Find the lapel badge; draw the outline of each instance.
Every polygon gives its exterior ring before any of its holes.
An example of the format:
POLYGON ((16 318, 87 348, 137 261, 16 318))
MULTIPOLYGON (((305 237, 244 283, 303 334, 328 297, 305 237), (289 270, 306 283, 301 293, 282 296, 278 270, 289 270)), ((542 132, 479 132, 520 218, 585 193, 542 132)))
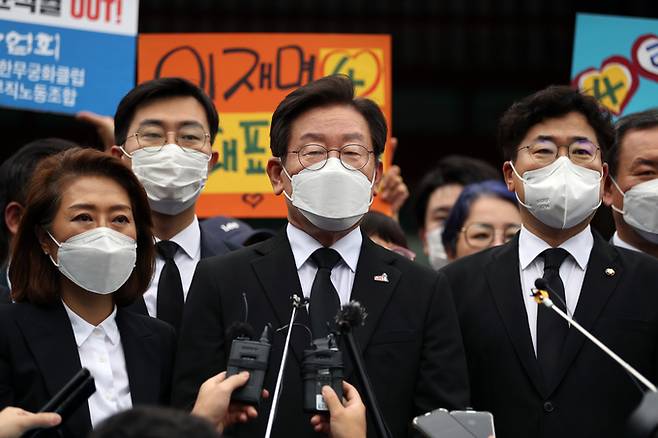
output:
POLYGON ((614 269, 610 268, 606 268, 605 271, 604 271, 607 276, 610 277, 614 276, 616 273, 614 269))
POLYGON ((388 277, 386 273, 382 273, 381 275, 375 275, 374 278, 375 281, 388 283, 389 282, 388 277))

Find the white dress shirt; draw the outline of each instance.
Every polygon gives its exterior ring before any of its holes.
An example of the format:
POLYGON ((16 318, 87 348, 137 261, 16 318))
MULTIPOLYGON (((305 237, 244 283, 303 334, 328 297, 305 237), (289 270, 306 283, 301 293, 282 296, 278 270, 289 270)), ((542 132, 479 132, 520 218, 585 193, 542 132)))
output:
MULTIPOLYGON (((519 263, 522 295, 525 305, 533 346, 536 354, 537 350, 537 317, 538 305, 534 300, 531 293, 535 280, 543 276, 544 264, 543 257, 539 256, 544 250, 551 248, 551 246, 522 226, 519 236, 519 263)), ((586 271, 587 265, 593 245, 593 236, 589 225, 583 230, 563 243, 558 247, 565 249, 569 254, 560 267, 559 274, 565 289, 567 312, 571 317, 575 313, 586 271)))
MULTIPOLYGON (((196 266, 200 260, 201 256, 201 233, 199 223, 197 217, 195 216, 192 223, 169 240, 178 244, 180 248, 176 252, 174 259, 180 273, 184 296, 184 300, 186 299, 196 266)), ((147 290, 143 296, 146 306, 148 312, 151 317, 157 317, 157 293, 159 280, 165 261, 157 252, 156 259, 155 272, 147 290)), ((161 240, 156 237, 156 242, 161 240)))
POLYGON ((642 252, 641 250, 635 247, 621 239, 616 230, 612 238, 612 242, 611 243, 615 246, 627 249, 638 252, 642 252))
MULTIPOLYGON (((331 280, 338 293, 341 305, 349 302, 362 243, 362 236, 359 226, 329 247, 340 253, 341 259, 334 267, 331 272, 331 280)), ((323 247, 318 241, 303 231, 289 223, 286 230, 293 254, 304 297, 310 298, 312 285, 318 268, 310 258, 311 254, 316 250, 323 247)))
POLYGON ((124 353, 118 328, 116 324, 116 306, 111 315, 97 326, 91 324, 79 316, 64 303, 65 308, 72 326, 82 367, 87 368, 95 380, 96 392, 88 399, 88 403, 92 428, 96 427, 101 421, 114 414, 132 408, 132 402, 124 353))

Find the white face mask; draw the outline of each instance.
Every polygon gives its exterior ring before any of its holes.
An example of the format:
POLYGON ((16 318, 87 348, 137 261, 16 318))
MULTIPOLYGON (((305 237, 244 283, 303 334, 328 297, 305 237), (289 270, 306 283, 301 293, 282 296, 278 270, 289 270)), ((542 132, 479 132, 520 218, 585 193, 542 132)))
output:
POLYGON ((134 268, 136 259, 136 242, 130 237, 106 227, 99 227, 74 236, 64 242, 60 243, 48 232, 48 234, 59 248, 57 254, 57 263, 50 254, 50 259, 60 272, 77 285, 86 290, 100 294, 108 294, 116 291, 128 280, 134 268))
POLYGON ((612 209, 623 215, 624 221, 631 226, 646 240, 654 244, 658 244, 658 178, 635 185, 624 193, 618 185, 616 181, 611 176, 611 181, 623 196, 623 211, 612 205, 612 209))
POLYGON ((582 222, 596 210, 601 203, 600 186, 602 174, 596 171, 574 164, 565 156, 561 156, 556 161, 549 165, 539 169, 524 172, 523 178, 519 175, 511 162, 510 163, 515 174, 523 181, 525 202, 521 202, 517 192, 517 200, 540 221, 551 228, 560 229, 568 229, 582 222))
POLYGON ((200 194, 205 185, 208 175, 208 162, 211 158, 206 154, 198 151, 190 150, 183 151, 180 147, 174 144, 168 144, 162 147, 147 147, 138 149, 131 154, 124 153, 132 159, 132 169, 146 191, 151 208, 156 212, 168 215, 176 215, 192 206, 200 194))
POLYGON ((299 211, 313 224, 319 228, 328 231, 340 231, 348 229, 357 223, 368 210, 372 200, 372 189, 375 178, 376 166, 372 182, 360 171, 347 169, 343 166, 338 158, 330 157, 324 167, 318 170, 304 169, 291 177, 283 165, 283 170, 292 183, 292 197, 284 192, 284 194, 299 211))
POLYGON ((442 234, 444 229, 443 225, 426 232, 425 236, 427 244, 430 265, 436 270, 441 268, 449 263, 445 249, 442 240, 442 234))

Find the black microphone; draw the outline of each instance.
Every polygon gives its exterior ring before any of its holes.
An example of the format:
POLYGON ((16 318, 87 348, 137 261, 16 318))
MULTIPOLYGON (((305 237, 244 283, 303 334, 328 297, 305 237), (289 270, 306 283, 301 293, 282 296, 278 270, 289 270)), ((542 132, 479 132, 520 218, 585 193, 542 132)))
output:
POLYGON ((346 340, 347 349, 354 364, 362 384, 365 392, 364 397, 366 406, 374 421, 379 438, 388 438, 392 436, 385 422, 366 370, 362 356, 352 332, 353 328, 364 325, 367 314, 365 309, 358 301, 351 301, 341 308, 336 316, 336 320, 341 334, 346 340))
MULTIPOLYGON (((74 375, 38 412, 54 412, 59 414, 62 418, 62 424, 96 391, 95 382, 93 377, 87 368, 82 368, 79 372, 74 375)), ((26 433, 24 437, 34 438, 40 435, 44 428, 38 428, 26 433)))
POLYGON ((270 337, 271 327, 268 323, 264 328, 260 339, 256 340, 254 329, 247 323, 233 323, 227 331, 227 338, 232 339, 227 366, 227 377, 238 374, 243 371, 249 371, 249 378, 245 385, 234 391, 231 395, 231 400, 253 405, 259 407, 262 396, 262 390, 264 385, 265 375, 268 365, 271 346, 270 337))

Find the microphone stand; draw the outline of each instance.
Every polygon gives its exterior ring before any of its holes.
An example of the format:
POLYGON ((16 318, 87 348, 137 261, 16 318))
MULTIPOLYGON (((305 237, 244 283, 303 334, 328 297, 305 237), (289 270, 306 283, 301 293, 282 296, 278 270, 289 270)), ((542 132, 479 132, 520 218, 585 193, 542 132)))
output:
POLYGON ((276 383, 272 403, 272 407, 269 414, 266 430, 265 438, 270 438, 275 417, 281 390, 283 377, 285 369, 286 361, 289 349, 289 344, 292 330, 297 311, 301 306, 305 304, 305 301, 294 293, 291 298, 292 304, 292 309, 290 322, 288 326, 284 348, 276 383))
POLYGON ((620 357, 590 333, 572 318, 566 314, 561 309, 554 305, 553 301, 550 299, 547 291, 542 289, 533 289, 533 295, 535 300, 538 304, 542 304, 557 313, 562 318, 572 325, 582 334, 602 350, 630 374, 643 384, 646 388, 652 392, 657 392, 656 386, 620 357))
POLYGON ((345 337, 348 351, 356 369, 365 391, 364 397, 366 402, 366 406, 369 413, 373 418, 379 438, 390 438, 391 435, 385 422, 370 381, 366 371, 365 366, 355 339, 353 335, 351 325, 345 321, 339 321, 339 330, 341 335, 345 337))

